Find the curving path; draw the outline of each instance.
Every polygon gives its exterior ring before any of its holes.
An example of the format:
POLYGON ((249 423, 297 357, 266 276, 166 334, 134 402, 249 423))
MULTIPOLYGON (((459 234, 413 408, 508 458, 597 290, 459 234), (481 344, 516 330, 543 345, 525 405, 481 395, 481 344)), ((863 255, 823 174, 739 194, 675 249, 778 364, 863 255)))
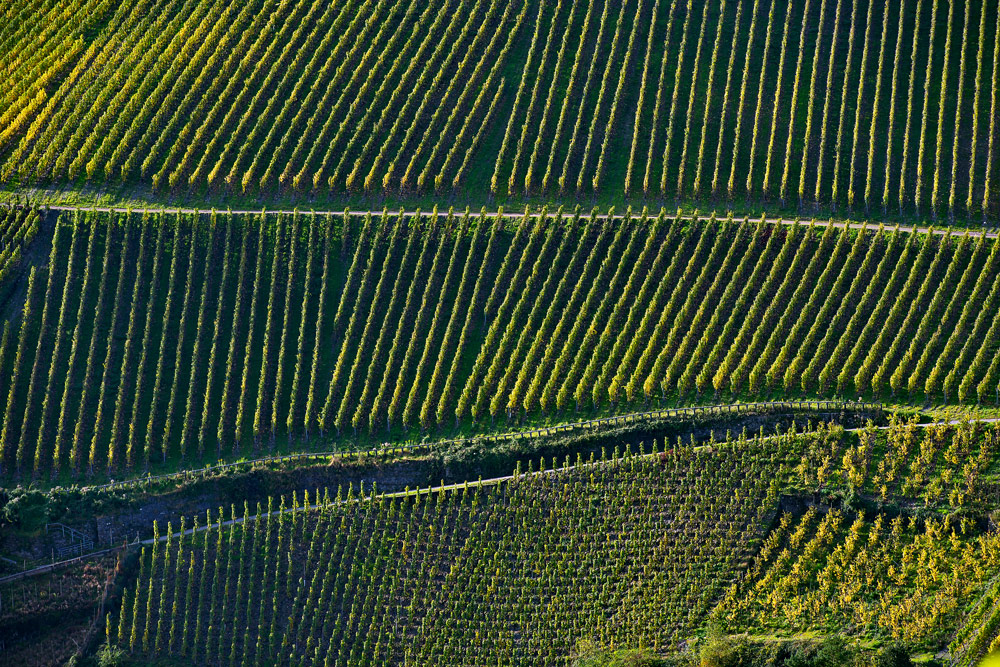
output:
MULTIPOLYGON (((94 557, 138 546, 153 545, 157 538, 148 538, 129 543, 28 570, 0 578, 0 584, 42 574, 94 557)), ((466 487, 484 487, 495 486, 514 479, 514 474, 482 480, 467 481, 392 493, 378 494, 379 498, 392 498, 413 495, 424 495, 460 489, 466 487)), ((321 507, 321 502, 302 507, 278 510, 203 525, 183 531, 183 535, 193 535, 194 533, 266 518, 270 516, 317 509, 321 507)), ((532 476, 545 475, 576 468, 582 466, 571 466, 524 473, 520 476, 532 476)), ((925 427, 944 424, 953 425, 961 423, 966 420, 951 420, 942 422, 917 423, 916 427, 925 427)), ((981 418, 967 421, 985 423, 993 423, 1000 422, 1000 418, 981 418)), ((371 497, 365 496, 347 500, 341 500, 340 504, 359 501, 371 497)), ((581 464, 584 468, 602 465, 605 461, 581 464)), ((170 534, 171 539, 181 536, 181 531, 176 531, 170 534)), ((164 534, 158 538, 161 542, 166 541, 168 536, 164 534)), ((657 454, 641 454, 640 457, 649 457, 657 454)), ((877 429, 884 430, 890 426, 878 426, 877 429)), ((846 431, 859 431, 864 429, 854 428, 846 431)), ((770 438, 781 436, 766 436, 770 438)))

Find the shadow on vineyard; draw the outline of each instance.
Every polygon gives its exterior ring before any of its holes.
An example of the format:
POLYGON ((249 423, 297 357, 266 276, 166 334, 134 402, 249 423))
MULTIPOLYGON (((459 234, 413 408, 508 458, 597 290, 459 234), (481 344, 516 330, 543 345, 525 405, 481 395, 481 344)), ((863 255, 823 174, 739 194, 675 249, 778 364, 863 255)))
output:
POLYGON ((784 655, 793 664, 830 664, 831 655, 875 665, 893 656, 907 665, 908 653, 937 652, 950 640, 951 657, 971 660, 988 646, 996 619, 988 597, 967 608, 966 590, 994 590, 995 533, 979 519, 992 513, 997 429, 989 424, 923 425, 893 421, 888 428, 848 432, 837 426, 694 446, 661 444, 523 469, 504 481, 466 482, 435 490, 376 495, 345 488, 212 511, 160 528, 140 550, 138 579, 126 582, 121 615, 107 617, 109 643, 140 659, 171 655, 212 664, 228 651, 241 660, 270 660, 272 656, 372 650, 377 661, 402 662, 422 655, 460 664, 483 654, 516 655, 519 662, 543 663, 571 654, 584 632, 598 646, 646 646, 654 655, 674 646, 673 665, 711 650, 747 657, 784 655), (822 637, 828 627, 850 628, 851 641, 795 643, 800 635, 822 637), (486 603, 490 591, 501 585, 517 593, 498 605, 486 603), (703 634, 706 628, 725 627, 733 641, 703 634), (216 625, 233 642, 223 646, 209 630, 216 625), (743 640, 737 637, 763 633, 781 641, 743 640))
POLYGON ((543 435, 528 439, 498 438, 495 442, 475 441, 431 443, 421 450, 352 457, 321 463, 272 467, 267 465, 236 467, 203 477, 170 477, 117 488, 86 487, 54 488, 46 492, 19 487, 8 492, 0 511, 0 524, 15 530, 0 538, 0 552, 14 559, 38 560, 45 553, 46 541, 37 538, 47 523, 58 522, 89 536, 96 546, 113 546, 128 540, 149 538, 154 520, 163 524, 215 508, 241 502, 265 502, 275 494, 314 492, 318 489, 351 486, 386 493, 507 475, 517 467, 537 466, 540 458, 553 462, 568 457, 606 455, 656 439, 689 446, 725 438, 727 433, 773 434, 829 420, 851 427, 861 427, 870 419, 884 420, 880 414, 865 411, 829 413, 808 410, 797 413, 762 409, 756 414, 652 419, 584 431, 543 435))

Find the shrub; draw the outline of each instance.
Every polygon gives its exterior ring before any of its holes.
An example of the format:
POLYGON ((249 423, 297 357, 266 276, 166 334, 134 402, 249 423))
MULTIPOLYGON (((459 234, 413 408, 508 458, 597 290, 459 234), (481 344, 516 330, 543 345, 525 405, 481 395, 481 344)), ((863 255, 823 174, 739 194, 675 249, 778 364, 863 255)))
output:
POLYGON ((603 648, 591 640, 581 640, 576 646, 573 656, 574 660, 572 664, 576 667, 658 667, 666 664, 647 649, 623 649, 613 650, 603 648))

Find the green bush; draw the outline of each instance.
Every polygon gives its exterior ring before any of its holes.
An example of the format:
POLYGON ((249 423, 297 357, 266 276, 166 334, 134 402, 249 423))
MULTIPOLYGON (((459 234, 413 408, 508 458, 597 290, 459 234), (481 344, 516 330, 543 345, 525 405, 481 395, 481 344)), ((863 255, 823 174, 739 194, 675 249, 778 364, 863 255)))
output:
POLYGON ((10 525, 27 532, 34 532, 42 529, 49 522, 67 521, 74 518, 98 516, 118 507, 127 504, 130 491, 123 488, 113 490, 96 487, 55 487, 46 491, 30 487, 19 486, 0 493, 0 526, 10 525))
POLYGON ((118 667, 125 664, 126 658, 124 651, 118 647, 112 647, 106 644, 101 647, 96 656, 98 667, 118 667))
POLYGON ((833 635, 818 642, 796 641, 780 641, 755 642, 742 637, 733 637, 711 632, 700 651, 700 667, 909 667, 913 664, 905 647, 893 644, 874 651, 864 649, 841 636, 833 635))
POLYGON ((666 663, 646 649, 606 649, 589 640, 582 640, 577 645, 573 655, 573 667, 665 667, 666 663))
POLYGON ((22 531, 35 532, 43 528, 50 518, 49 495, 36 489, 23 489, 19 487, 8 494, 0 514, 3 524, 11 525, 22 531))

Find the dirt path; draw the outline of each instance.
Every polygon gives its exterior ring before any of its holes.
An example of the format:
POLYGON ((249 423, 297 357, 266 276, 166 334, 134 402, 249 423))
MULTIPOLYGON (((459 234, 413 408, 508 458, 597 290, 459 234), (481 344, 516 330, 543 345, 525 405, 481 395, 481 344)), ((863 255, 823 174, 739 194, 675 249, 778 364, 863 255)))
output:
MULTIPOLYGON (((765 218, 766 223, 790 226, 797 224, 814 224, 818 227, 832 226, 836 228, 865 229, 877 229, 879 225, 866 222, 858 223, 816 220, 815 223, 785 218, 765 218)), ((159 208, 135 208, 131 210, 140 213, 169 212, 211 214, 212 212, 251 215, 262 211, 243 209, 236 210, 202 209, 163 207, 159 208)), ((988 230, 952 230, 948 228, 933 228, 933 234, 942 236, 948 234, 977 238, 983 236, 994 239, 1000 237, 1000 232, 988 230)), ((50 210, 65 211, 86 210, 102 212, 121 211, 126 209, 118 207, 82 207, 58 205, 47 206, 50 210)), ((908 225, 892 225, 885 228, 901 232, 930 233, 932 228, 908 225)), ((344 215, 344 210, 298 210, 303 214, 307 213, 328 216, 344 215)), ((510 219, 529 217, 539 217, 541 213, 530 213, 504 212, 502 217, 510 219)), ((417 215, 415 211, 388 210, 384 212, 393 216, 411 217, 417 215)), ((351 215, 382 215, 382 210, 350 210, 351 215)), ((679 219, 686 220, 709 221, 711 216, 704 215, 681 215, 679 219)), ((596 214, 598 219, 624 219, 623 214, 596 214)), ((271 214, 294 214, 294 210, 275 209, 265 211, 271 214)), ((419 215, 426 218, 434 215, 433 211, 421 211, 419 215)), ((561 216, 568 219, 575 214, 565 211, 561 216)), ((487 212, 488 216, 495 216, 496 212, 487 212)), ((548 212, 549 217, 557 214, 548 212)))

